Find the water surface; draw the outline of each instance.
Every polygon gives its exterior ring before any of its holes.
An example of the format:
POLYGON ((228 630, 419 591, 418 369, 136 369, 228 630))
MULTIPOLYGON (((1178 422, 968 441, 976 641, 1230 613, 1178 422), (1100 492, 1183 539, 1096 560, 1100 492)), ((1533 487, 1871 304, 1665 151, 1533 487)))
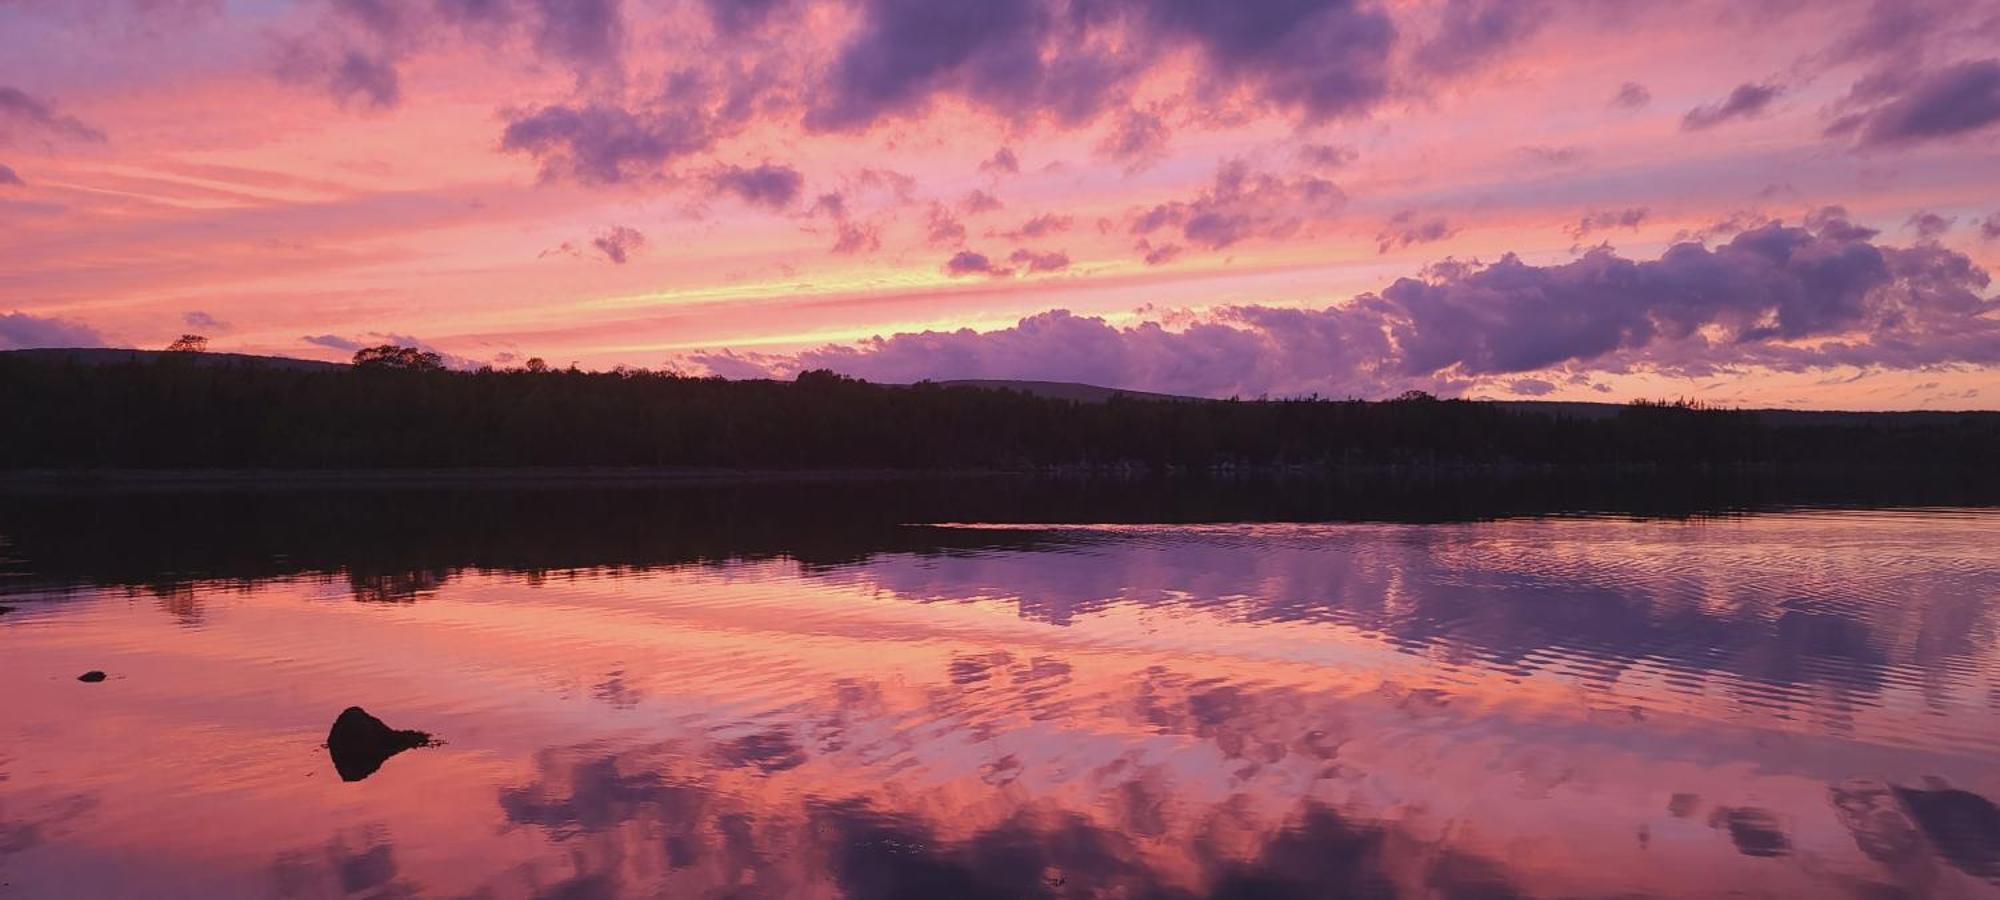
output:
POLYGON ((705 498, 482 500, 476 509, 403 494, 386 498, 43 499, 0 514, 0 684, 0 896, 942 896, 1994 896, 2000 887, 2000 513, 1990 508, 1751 508, 1659 516, 1584 512, 1360 521, 1090 522, 1073 507, 1051 521, 832 519, 705 498), (394 755, 361 781, 342 782, 324 745, 336 715, 357 704, 394 727, 427 730, 441 742, 394 755))

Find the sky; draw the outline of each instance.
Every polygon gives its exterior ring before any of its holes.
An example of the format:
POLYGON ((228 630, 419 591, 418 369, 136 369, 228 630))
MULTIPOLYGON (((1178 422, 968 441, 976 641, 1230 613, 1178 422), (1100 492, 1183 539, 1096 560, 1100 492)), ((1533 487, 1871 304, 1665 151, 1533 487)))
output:
POLYGON ((1450 396, 1617 401, 1681 396, 1729 406, 2000 409, 2000 36, 2000 0, 1510 0, 0 0, 0 347, 163 346, 186 332, 208 336, 212 350, 344 360, 360 347, 393 342, 436 350, 456 366, 631 366, 742 379, 824 367, 883 383, 960 378, 1049 379, 1206 396, 1384 397, 1415 389, 1450 396))

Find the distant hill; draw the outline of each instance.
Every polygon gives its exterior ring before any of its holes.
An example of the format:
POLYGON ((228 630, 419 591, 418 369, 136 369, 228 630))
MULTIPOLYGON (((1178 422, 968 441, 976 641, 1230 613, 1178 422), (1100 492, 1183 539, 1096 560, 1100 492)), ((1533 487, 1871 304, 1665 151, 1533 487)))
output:
POLYGON ((191 365, 231 367, 238 366, 290 371, 330 371, 350 368, 348 364, 284 357, 218 352, 176 352, 119 348, 48 348, 0 351, 0 357, 45 364, 116 365, 157 362, 164 358, 184 360, 191 365))
POLYGON ((1012 391, 1042 398, 1092 403, 1103 403, 1115 397, 1132 399, 1183 402, 1203 400, 1203 398, 1103 387, 1083 383, 1017 380, 959 379, 934 382, 942 387, 965 387, 1012 391))

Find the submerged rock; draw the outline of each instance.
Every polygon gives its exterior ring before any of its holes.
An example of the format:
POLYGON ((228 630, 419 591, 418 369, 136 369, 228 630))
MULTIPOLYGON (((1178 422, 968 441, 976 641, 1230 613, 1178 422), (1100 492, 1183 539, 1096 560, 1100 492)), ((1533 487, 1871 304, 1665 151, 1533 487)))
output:
POLYGON ((427 732, 393 729, 360 707, 349 707, 338 716, 329 733, 327 747, 336 769, 343 781, 352 782, 363 780, 377 771, 387 759, 406 750, 429 745, 433 740, 427 732))
POLYGON ((106 673, 98 670, 91 670, 78 676, 78 681, 86 683, 96 683, 105 681, 107 677, 106 673))

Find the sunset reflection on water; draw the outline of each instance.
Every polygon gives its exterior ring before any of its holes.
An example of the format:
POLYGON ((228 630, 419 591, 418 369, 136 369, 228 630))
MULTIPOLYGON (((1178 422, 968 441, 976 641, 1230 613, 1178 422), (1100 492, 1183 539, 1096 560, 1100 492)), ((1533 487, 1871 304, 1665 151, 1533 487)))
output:
POLYGON ((651 566, 312 568, 242 577, 66 582, 35 576, 32 555, 5 584, 0 673, 8 686, 0 768, 0 894, 24 896, 1321 896, 1850 895, 1984 896, 2000 885, 2000 519, 1993 510, 1798 511, 1684 519, 1556 517, 1473 522, 916 528, 899 545, 829 564, 782 553, 651 566), (398 754, 365 781, 342 783, 323 749, 333 717, 350 705, 443 742, 398 754))

